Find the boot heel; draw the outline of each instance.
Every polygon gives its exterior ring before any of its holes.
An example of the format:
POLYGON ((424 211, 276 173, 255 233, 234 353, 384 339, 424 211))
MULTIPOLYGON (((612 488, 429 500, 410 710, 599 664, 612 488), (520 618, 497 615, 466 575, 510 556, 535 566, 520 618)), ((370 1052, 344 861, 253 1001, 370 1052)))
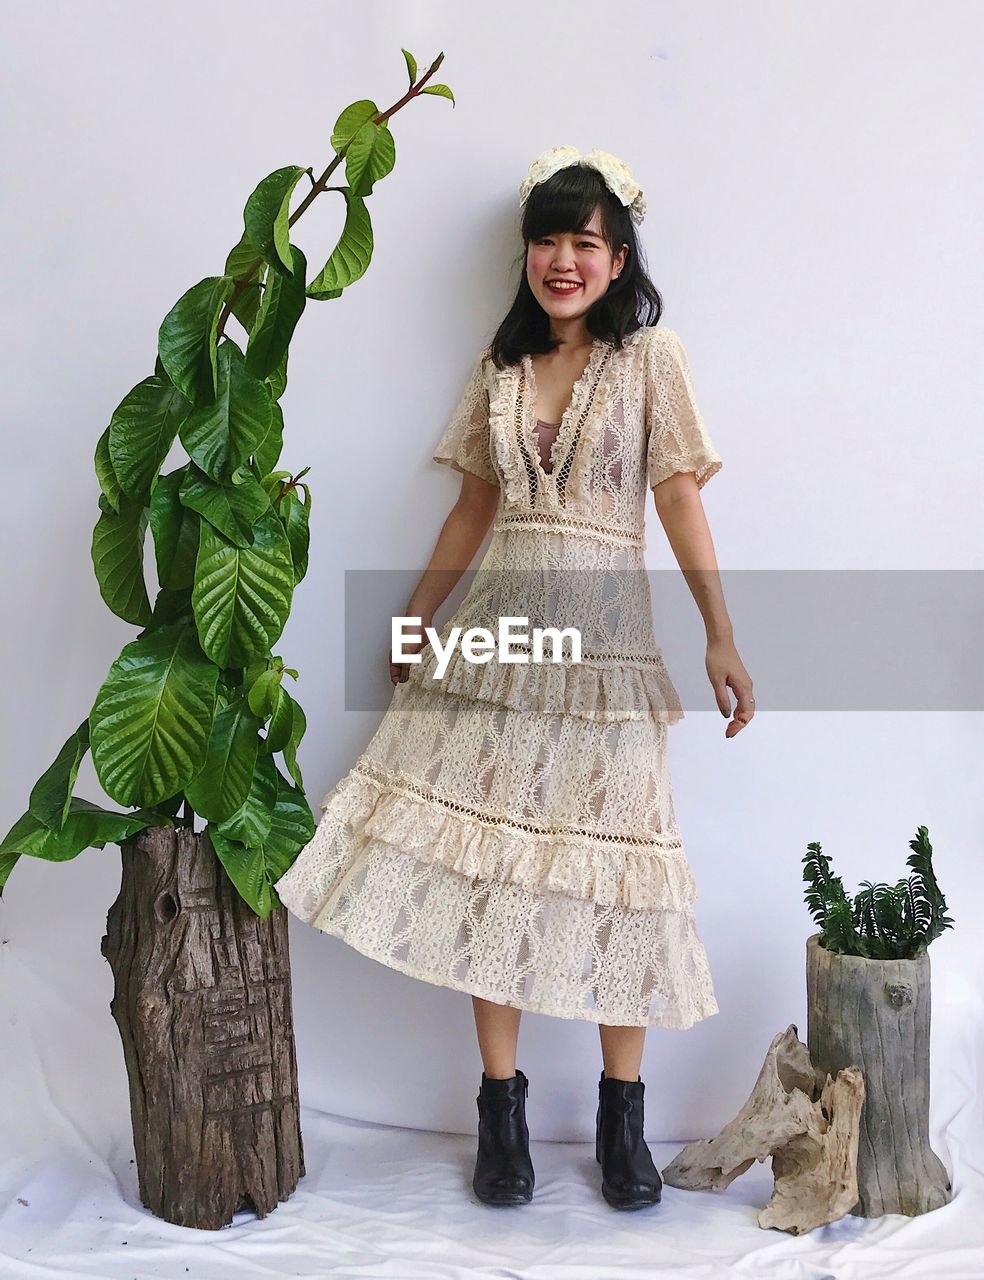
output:
POLYGON ((613 1208, 634 1209, 658 1203, 661 1198, 662 1182, 643 1135, 644 1122, 643 1099, 645 1087, 640 1077, 634 1082, 606 1078, 603 1070, 599 1083, 599 1104, 597 1121, 596 1156, 602 1167, 602 1195, 613 1208))
POLYGON ((535 1178, 529 1151, 529 1134, 525 1114, 525 1100, 528 1093, 528 1080, 522 1070, 506 1080, 489 1079, 483 1071, 481 1087, 477 1099, 479 1117, 478 1132, 478 1150, 472 1188, 481 1201, 495 1205, 513 1205, 527 1203, 532 1200, 535 1178))

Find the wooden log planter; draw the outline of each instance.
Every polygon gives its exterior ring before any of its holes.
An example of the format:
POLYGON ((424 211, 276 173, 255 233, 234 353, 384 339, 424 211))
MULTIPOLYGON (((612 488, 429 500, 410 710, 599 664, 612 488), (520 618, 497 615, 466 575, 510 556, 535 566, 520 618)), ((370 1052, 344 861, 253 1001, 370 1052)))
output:
POLYGON ((928 1127, 930 1088, 930 961, 926 948, 914 959, 873 959, 827 951, 816 933, 807 940, 808 1041, 809 1055, 817 1072, 833 1074, 852 1064, 861 1068, 865 1083, 858 1151, 858 1203, 850 1212, 869 1218, 891 1213, 916 1216, 942 1206, 950 1200, 951 1185, 945 1167, 930 1146, 928 1127))
POLYGON ((292 1013, 287 911, 279 906, 263 920, 245 903, 225 873, 206 835, 187 828, 148 828, 121 845, 123 883, 109 914, 101 949, 116 977, 111 1011, 120 1031, 127 1070, 140 1199, 151 1212, 178 1225, 212 1230, 228 1225, 237 1211, 249 1209, 261 1219, 292 1193, 304 1171, 292 1013))

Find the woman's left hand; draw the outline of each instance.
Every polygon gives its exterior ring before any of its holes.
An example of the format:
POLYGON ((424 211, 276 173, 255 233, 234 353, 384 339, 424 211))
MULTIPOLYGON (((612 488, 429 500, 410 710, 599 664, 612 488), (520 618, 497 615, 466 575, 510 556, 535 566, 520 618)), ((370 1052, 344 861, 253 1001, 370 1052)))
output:
POLYGON ((727 726, 725 736, 731 738, 750 722, 756 712, 752 681, 742 662, 732 639, 722 638, 708 641, 705 662, 705 666, 720 710, 725 717, 731 715, 731 706, 728 687, 734 691, 737 701, 733 717, 727 726))

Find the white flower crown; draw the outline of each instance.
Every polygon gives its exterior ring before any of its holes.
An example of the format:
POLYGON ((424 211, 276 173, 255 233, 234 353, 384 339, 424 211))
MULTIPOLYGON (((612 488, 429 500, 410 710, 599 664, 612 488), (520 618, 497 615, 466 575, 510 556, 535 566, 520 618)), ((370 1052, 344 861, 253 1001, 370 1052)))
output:
POLYGON ((534 186, 546 180, 559 170, 577 162, 593 167, 601 174, 607 186, 628 210, 631 218, 637 224, 643 220, 647 206, 643 192, 624 162, 610 153, 596 149, 582 156, 578 148, 568 145, 550 147, 533 161, 524 180, 519 189, 521 209, 526 202, 534 186))

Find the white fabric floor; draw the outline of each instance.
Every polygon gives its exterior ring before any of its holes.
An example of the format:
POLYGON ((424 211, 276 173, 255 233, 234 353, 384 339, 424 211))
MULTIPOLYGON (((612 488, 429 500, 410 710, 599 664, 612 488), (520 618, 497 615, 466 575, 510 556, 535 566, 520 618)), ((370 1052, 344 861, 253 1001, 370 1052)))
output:
MULTIPOLYGON (((481 1204, 470 1187, 477 1141, 474 1133, 445 1134, 343 1118, 306 1106, 301 1113, 306 1172, 295 1193, 262 1221, 245 1212, 217 1233, 177 1227, 154 1216, 139 1203, 122 1049, 105 1002, 110 972, 99 957, 80 982, 77 957, 91 954, 91 922, 82 911, 45 930, 0 929, 0 1280, 151 1280, 236 1280, 329 1276, 336 1280, 624 1280, 665 1276, 697 1280, 752 1276, 756 1280, 983 1280, 984 1272, 984 1171, 978 1078, 980 1011, 976 987, 967 989, 965 1005, 947 1007, 944 965, 939 965, 936 1028, 946 1049, 933 1060, 932 1144, 952 1175, 953 1201, 942 1209, 911 1220, 897 1214, 869 1221, 849 1216, 800 1238, 758 1227, 755 1212, 768 1201, 772 1183, 769 1162, 751 1168, 722 1193, 688 1192, 665 1186, 661 1204, 629 1213, 611 1209, 600 1195, 600 1175, 591 1143, 535 1141, 539 1118, 551 1104, 548 1091, 531 1087, 528 1108, 537 1183, 532 1203, 505 1209, 481 1204)), ((664 1169, 683 1143, 649 1141, 658 1168, 664 1169)))
MULTIPOLYGON (((945 1208, 912 1220, 896 1215, 870 1221, 849 1217, 799 1238, 756 1226, 756 1210, 767 1202, 772 1186, 768 1163, 755 1166, 722 1193, 692 1193, 665 1186, 661 1204, 631 1213, 612 1210, 601 1198, 592 1144, 532 1142, 531 1149, 537 1180, 533 1203, 512 1208, 485 1206, 470 1189, 476 1143, 471 1135, 443 1135, 354 1121, 305 1110, 302 1119, 307 1172, 294 1195, 261 1221, 244 1212, 220 1232, 190 1230, 162 1222, 139 1204, 127 1113, 117 1108, 112 1128, 101 1127, 96 1143, 50 1097, 41 1117, 33 1116, 32 1142, 5 1143, 0 1230, 0 1276, 28 1280, 44 1277, 131 1280, 159 1277, 205 1280, 330 1276, 335 1280, 607 1280, 668 1276, 699 1280, 746 1276, 784 1280, 980 1280, 984 1272, 984 1216, 979 1148, 969 1142, 970 1109, 953 1117, 945 1135, 934 1135, 934 1147, 954 1173, 954 1200, 945 1208)), ((681 1144, 650 1143, 658 1168, 664 1168, 681 1144)), ((5 1098, 6 1134, 19 1127, 5 1098)))

